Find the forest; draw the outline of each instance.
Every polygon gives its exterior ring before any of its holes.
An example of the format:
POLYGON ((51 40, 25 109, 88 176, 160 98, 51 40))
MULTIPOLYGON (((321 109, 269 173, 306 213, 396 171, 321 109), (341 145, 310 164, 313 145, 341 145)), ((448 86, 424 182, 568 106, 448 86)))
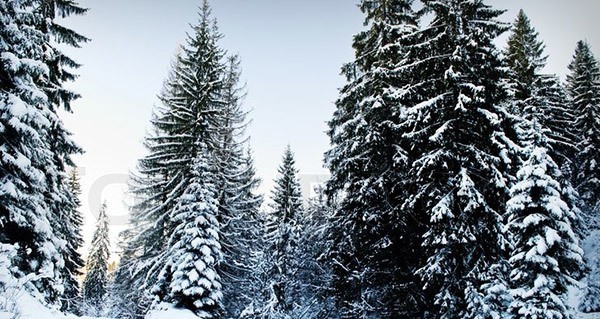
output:
POLYGON ((135 197, 126 231, 120 232, 117 268, 109 268, 111 245, 106 205, 101 206, 88 252, 83 249, 82 187, 73 157, 84 152, 63 121, 64 112, 78 114, 71 104, 82 97, 68 86, 78 78, 76 54, 66 54, 63 47, 80 48, 91 39, 62 23, 70 17, 83 16, 89 11, 74 0, 1 0, 0 5, 0 319, 34 318, 213 319, 455 319, 569 319, 600 318, 600 64, 587 40, 577 40, 565 79, 543 72, 548 58, 543 41, 523 9, 510 23, 500 20, 504 8, 494 8, 482 0, 356 0, 366 23, 352 39, 354 59, 340 67, 346 83, 340 89, 328 126, 329 150, 321 157, 331 177, 308 198, 302 193, 294 151, 289 144, 282 155, 272 192, 261 195, 250 139, 251 112, 244 102, 246 87, 242 79, 242 56, 228 52, 220 43, 223 37, 208 0, 199 1, 197 17, 173 58, 143 142, 146 152, 130 175, 129 192, 135 197), (498 37, 509 35, 503 47, 497 44, 498 37))

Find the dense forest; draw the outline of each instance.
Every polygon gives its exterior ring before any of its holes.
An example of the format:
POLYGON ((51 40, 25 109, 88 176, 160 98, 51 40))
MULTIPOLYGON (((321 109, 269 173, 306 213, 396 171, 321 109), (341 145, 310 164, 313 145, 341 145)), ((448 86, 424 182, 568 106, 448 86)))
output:
POLYGON ((322 158, 332 177, 309 198, 303 198, 293 150, 288 144, 282 156, 275 185, 265 206, 247 132, 250 122, 241 75, 242 58, 221 47, 222 34, 206 0, 200 4, 196 21, 175 56, 152 114, 151 127, 144 140, 146 155, 140 158, 130 180, 130 191, 135 197, 128 229, 120 234, 118 267, 109 271, 110 239, 106 204, 101 207, 89 252, 83 253, 81 187, 72 157, 82 151, 60 117, 80 95, 66 87, 77 78, 78 63, 60 49, 84 45, 89 39, 59 22, 88 12, 72 0, 4 0, 0 2, 0 318, 21 318, 34 301, 56 318, 98 317, 131 319, 190 318, 238 319, 364 318, 567 319, 600 314, 600 63, 585 40, 577 41, 566 81, 543 71, 547 60, 544 43, 523 10, 511 24, 499 20, 503 10, 490 7, 484 0, 362 0, 358 6, 365 18, 364 29, 353 37, 354 59, 341 67, 346 83, 340 90, 328 125, 329 149, 322 158), (509 40, 499 48, 496 39, 506 33, 509 40))

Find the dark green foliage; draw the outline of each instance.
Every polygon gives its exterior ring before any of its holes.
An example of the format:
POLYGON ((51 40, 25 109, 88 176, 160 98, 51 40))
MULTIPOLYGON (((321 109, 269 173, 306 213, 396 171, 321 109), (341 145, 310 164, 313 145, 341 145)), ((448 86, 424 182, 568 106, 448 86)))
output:
POLYGON ((404 130, 401 125, 405 120, 405 110, 414 92, 405 89, 414 81, 406 66, 417 61, 411 50, 417 30, 418 17, 412 8, 413 1, 361 1, 360 8, 365 15, 367 29, 354 36, 355 60, 341 68, 348 82, 341 90, 333 117, 329 123, 329 135, 332 147, 325 155, 325 163, 332 173, 328 186, 329 197, 340 195, 339 207, 330 230, 333 244, 329 257, 334 273, 332 293, 343 317, 376 316, 391 317, 414 316, 422 301, 420 288, 415 281, 416 253, 420 248, 418 225, 413 218, 402 211, 401 206, 404 199, 404 177, 410 164, 409 155, 411 151, 403 136, 404 130))

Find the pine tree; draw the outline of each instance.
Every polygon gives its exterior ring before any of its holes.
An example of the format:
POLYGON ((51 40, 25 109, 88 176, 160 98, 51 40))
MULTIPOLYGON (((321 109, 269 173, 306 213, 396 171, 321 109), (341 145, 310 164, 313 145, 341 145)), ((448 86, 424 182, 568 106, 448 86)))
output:
POLYGON ((407 120, 404 125, 411 130, 404 137, 410 139, 415 158, 407 177, 408 198, 403 207, 425 225, 422 246, 423 261, 417 272, 422 281, 425 307, 424 317, 443 318, 494 318, 501 315, 506 301, 506 283, 503 277, 506 268, 507 242, 503 232, 502 216, 508 192, 509 166, 516 151, 515 145, 507 136, 514 136, 505 123, 507 111, 503 107, 507 95, 501 81, 505 76, 494 39, 508 28, 495 19, 503 12, 493 9, 480 0, 442 0, 438 1, 423 1, 424 10, 431 13, 432 20, 422 32, 414 53, 420 61, 410 66, 415 82, 407 89, 414 91, 415 101, 407 111, 407 120))
POLYGON ((583 252, 572 226, 577 217, 563 198, 561 187, 559 182, 560 170, 547 151, 548 143, 540 125, 534 119, 526 138, 530 144, 524 149, 527 159, 517 173, 517 180, 510 190, 511 197, 507 204, 507 230, 514 243, 510 259, 511 294, 513 298, 508 309, 511 318, 572 318, 566 296, 568 289, 580 276, 584 267, 582 256, 583 252))
POLYGON ((342 71, 348 82, 341 90, 333 116, 329 123, 329 135, 332 147, 325 155, 326 165, 333 174, 328 184, 329 197, 341 196, 338 215, 330 230, 334 245, 329 257, 333 262, 334 280, 332 290, 338 306, 346 316, 359 316, 412 317, 421 302, 421 292, 415 281, 414 270, 420 244, 419 224, 410 216, 405 214, 400 207, 404 199, 404 176, 410 165, 410 148, 401 125, 405 119, 405 109, 412 99, 412 91, 406 90, 412 80, 409 66, 416 61, 411 48, 415 42, 418 29, 418 15, 412 8, 413 0, 373 1, 361 1, 360 8, 366 17, 365 22, 366 29, 354 36, 355 60, 343 66, 342 71))
POLYGON ((63 310, 71 312, 76 312, 78 308, 79 294, 80 296, 78 276, 82 275, 81 269, 84 267, 85 263, 81 255, 78 250, 82 247, 84 242, 82 232, 83 218, 79 210, 81 203, 79 198, 81 195, 81 187, 78 174, 76 169, 72 168, 69 174, 68 188, 71 201, 68 207, 68 214, 63 235, 66 242, 66 248, 63 257, 65 264, 63 271, 64 285, 63 310))
MULTIPOLYGON (((541 70, 545 67, 547 58, 544 54, 544 43, 538 39, 539 34, 531 25, 530 21, 522 9, 514 23, 505 54, 505 59, 510 71, 509 79, 512 86, 512 108, 515 113, 528 119, 536 119, 543 127, 548 129, 549 151, 561 169, 567 174, 573 169, 573 156, 576 152, 575 143, 576 135, 572 128, 575 114, 573 109, 568 106, 568 98, 563 86, 555 75, 543 74, 541 70)), ((571 179, 569 175, 562 177, 565 181, 571 179)))
POLYGON ((74 3, 34 0, 21 1, 5 1, 0 6, 0 63, 2 67, 0 73, 0 84, 2 88, 0 99, 0 128, 2 132, 0 170, 2 178, 2 205, 0 212, 3 228, 2 242, 19 244, 17 276, 35 273, 42 275, 30 288, 39 290, 49 303, 60 304, 63 292, 63 277, 70 271, 65 269, 69 265, 63 259, 69 252, 63 235, 71 201, 67 185, 66 166, 72 164, 70 156, 81 151, 71 140, 57 112, 60 105, 70 110, 70 103, 78 95, 63 88, 64 83, 75 78, 68 69, 77 67, 76 63, 58 50, 57 41, 70 46, 76 46, 87 39, 79 35, 63 42, 62 35, 76 33, 56 23, 54 11, 60 13, 61 18, 86 13, 74 3), (52 14, 44 8, 53 9, 52 14))
POLYGON ((153 291, 160 301, 166 302, 182 308, 193 310, 201 318, 221 318, 223 292, 218 266, 222 258, 222 253, 219 235, 218 210, 215 186, 211 181, 216 179, 210 172, 215 168, 211 168, 208 156, 201 154, 195 161, 191 172, 192 176, 183 194, 179 199, 176 206, 171 214, 171 220, 177 225, 169 241, 169 248, 167 252, 167 260, 159 275, 158 281, 153 291))
MULTIPOLYGON (((600 231, 600 182, 597 164, 600 159, 600 141, 599 137, 600 129, 600 68, 599 63, 594 56, 588 43, 580 40, 577 45, 573 59, 569 66, 570 73, 567 77, 567 88, 572 100, 573 107, 577 111, 574 126, 578 134, 578 141, 577 146, 579 151, 575 159, 574 182, 575 187, 581 196, 583 203, 583 213, 591 221, 588 225, 589 237, 586 242, 593 238, 597 238, 600 231)), ((600 253, 597 245, 587 245, 586 253, 587 260, 590 271, 586 279, 586 286, 580 306, 581 310, 588 312, 600 311, 600 263, 597 257, 600 253)))
POLYGON ((299 296, 300 314, 311 314, 311 318, 335 318, 337 310, 329 293, 333 276, 331 262, 326 256, 331 250, 333 242, 330 237, 329 227, 333 224, 337 203, 334 198, 328 199, 323 185, 316 185, 314 189, 315 195, 309 198, 307 207, 300 221, 300 227, 298 243, 299 248, 297 253, 298 267, 299 296))
POLYGON ((222 110, 226 105, 223 98, 225 65, 222 60, 226 53, 217 44, 221 36, 211 15, 209 3, 205 0, 200 9, 199 20, 177 57, 160 97, 161 104, 156 110, 152 121, 153 129, 145 142, 149 154, 138 162, 138 173, 132 177, 132 192, 138 199, 136 206, 132 208, 131 226, 123 254, 130 256, 125 266, 129 269, 117 272, 121 274, 129 273, 132 279, 126 294, 136 298, 136 304, 142 306, 141 313, 145 312, 144 307, 150 303, 150 292, 167 257, 168 241, 177 225, 169 219, 170 214, 188 184, 193 160, 197 155, 205 151, 214 152, 219 148, 220 128, 222 121, 222 110))
POLYGON ((239 318, 240 314, 248 307, 252 308, 259 283, 254 276, 257 261, 255 255, 261 239, 259 209, 262 202, 262 196, 254 194, 260 182, 256 177, 251 154, 245 150, 244 145, 248 139, 245 135, 245 130, 247 125, 246 112, 242 110, 242 104, 245 88, 240 83, 240 58, 235 55, 227 58, 227 68, 224 79, 223 98, 225 105, 221 111, 221 122, 219 126, 219 147, 216 151, 217 167, 217 191, 219 207, 218 219, 221 226, 221 244, 224 256, 221 267, 223 286, 223 305, 228 317, 239 318))
POLYGON ((598 148, 599 142, 600 125, 598 121, 600 113, 600 67, 589 46, 586 42, 580 41, 577 45, 574 57, 569 66, 570 73, 567 78, 569 92, 573 100, 573 104, 577 114, 575 126, 579 134, 578 147, 580 151, 578 155, 575 182, 576 187, 588 207, 595 210, 599 202, 600 182, 596 165, 599 159, 600 149, 598 148))
MULTIPOLYGON (((539 34, 531 25, 530 20, 521 9, 513 25, 512 32, 508 40, 508 46, 505 53, 506 57, 506 61, 511 71, 511 77, 515 85, 515 97, 517 101, 523 101, 532 97, 534 93, 534 88, 539 80, 541 69, 545 66, 547 58, 543 53, 544 49, 544 44, 538 38, 539 34)), ((523 112, 523 109, 517 109, 517 112, 523 112)))
POLYGON ((269 258, 267 273, 269 277, 268 291, 263 293, 267 300, 263 310, 263 318, 287 318, 292 315, 298 297, 297 264, 296 255, 298 248, 299 223, 303 210, 302 197, 293 154, 289 144, 284 153, 281 164, 278 169, 278 176, 275 180, 275 186, 272 192, 270 210, 266 223, 266 257, 269 258))
POLYGON ((98 316, 104 313, 104 306, 108 289, 108 262, 110 255, 109 223, 106 211, 106 203, 101 206, 99 213, 95 232, 94 232, 87 260, 87 272, 82 285, 82 292, 83 302, 81 311, 91 316, 98 316))

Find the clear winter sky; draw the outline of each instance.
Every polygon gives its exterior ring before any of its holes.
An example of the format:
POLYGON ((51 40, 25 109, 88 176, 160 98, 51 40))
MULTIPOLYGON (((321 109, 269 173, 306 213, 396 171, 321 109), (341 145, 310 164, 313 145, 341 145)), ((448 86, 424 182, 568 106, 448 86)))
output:
MULTIPOLYGON (((301 175, 327 174, 322 164, 322 155, 327 149, 326 122, 331 116, 338 89, 345 81, 339 74, 340 65, 353 59, 352 35, 362 29, 363 16, 356 6, 357 0, 211 0, 214 15, 225 37, 220 44, 231 53, 239 53, 242 59, 243 79, 247 84, 246 106, 252 109, 249 133, 258 174, 263 180, 261 191, 268 195, 285 146, 291 143, 301 175)), ((183 42, 190 23, 195 22, 201 0, 79 0, 80 5, 91 9, 85 17, 68 18, 66 24, 93 40, 78 50, 69 50, 70 55, 84 66, 79 69, 80 78, 71 86, 84 97, 74 104, 74 114, 65 115, 66 126, 73 132, 75 140, 86 150, 85 155, 75 157, 82 176, 83 202, 82 211, 86 221, 84 236, 90 240, 101 198, 108 203, 108 214, 113 216, 113 238, 122 230, 127 200, 125 196, 127 174, 145 152, 141 143, 148 127, 152 109, 178 45, 183 42)), ((564 77, 577 40, 588 39, 596 55, 600 58, 600 0, 489 0, 494 7, 508 9, 502 20, 512 23, 519 9, 524 9, 545 42, 548 59, 547 71, 564 77)))

